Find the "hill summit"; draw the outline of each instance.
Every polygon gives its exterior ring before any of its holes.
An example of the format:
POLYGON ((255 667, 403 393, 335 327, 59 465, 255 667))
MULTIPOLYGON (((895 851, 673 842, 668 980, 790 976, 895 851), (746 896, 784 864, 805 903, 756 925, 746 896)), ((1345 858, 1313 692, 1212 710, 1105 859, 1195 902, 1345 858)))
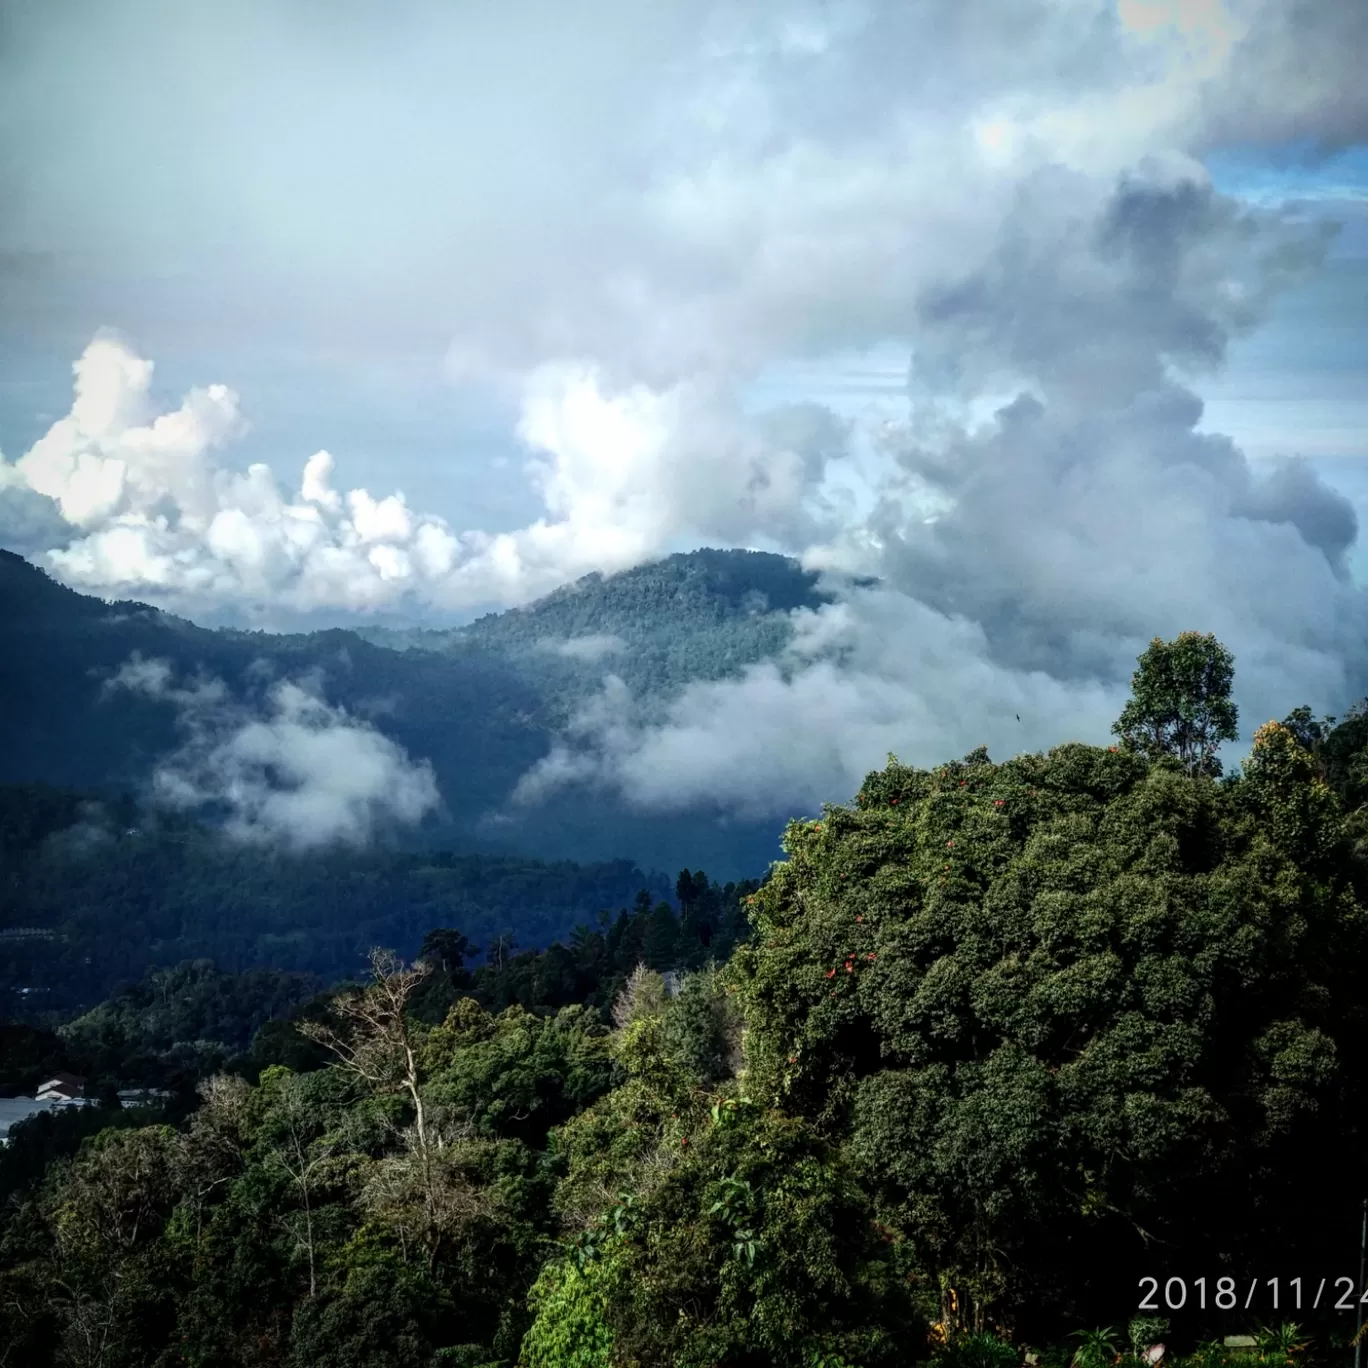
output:
POLYGON ((600 689, 609 671, 623 680, 634 698, 657 709, 691 682, 729 677, 782 651, 792 638, 794 609, 816 609, 832 598, 795 560, 766 552, 706 549, 677 555, 613 575, 590 574, 522 608, 495 613, 450 631, 356 627, 287 634, 205 628, 136 601, 108 602, 72 591, 16 555, 0 552, 0 689, 14 741, 0 753, 0 783, 40 783, 104 794, 145 792, 160 766, 186 742, 187 717, 172 688, 155 697, 115 686, 130 660, 163 662, 165 678, 179 688, 193 680, 219 680, 227 706, 260 717, 273 682, 308 679, 335 715, 384 734, 416 764, 431 764, 443 807, 406 839, 556 858, 626 858, 666 870, 702 856, 723 877, 739 877, 764 866, 777 852, 771 825, 719 824, 714 813, 666 817, 632 812, 610 795, 596 795, 591 821, 581 794, 565 794, 510 821, 496 822, 520 776, 548 753, 556 735, 600 689))

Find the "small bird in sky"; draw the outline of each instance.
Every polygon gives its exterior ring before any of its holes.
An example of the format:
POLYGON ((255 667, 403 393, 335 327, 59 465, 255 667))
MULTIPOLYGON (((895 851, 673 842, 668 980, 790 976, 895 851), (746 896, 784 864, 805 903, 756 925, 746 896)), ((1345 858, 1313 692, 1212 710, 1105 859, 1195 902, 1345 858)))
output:
POLYGON ((1019 723, 1021 720, 1019 714, 1016 714, 1016 719, 1019 723))

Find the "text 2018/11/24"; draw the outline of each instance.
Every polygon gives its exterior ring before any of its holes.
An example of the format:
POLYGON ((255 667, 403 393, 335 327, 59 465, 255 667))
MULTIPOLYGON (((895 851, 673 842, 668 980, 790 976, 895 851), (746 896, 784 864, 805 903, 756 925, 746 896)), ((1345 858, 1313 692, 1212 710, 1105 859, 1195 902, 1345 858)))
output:
MULTIPOLYGON (((1224 1275, 1211 1282, 1212 1296, 1208 1302, 1209 1280, 1204 1276, 1190 1280, 1171 1276, 1162 1285, 1157 1277, 1147 1276, 1140 1279, 1141 1298, 1137 1308, 1142 1311, 1179 1310, 1190 1304, 1199 1310, 1211 1307, 1222 1310, 1264 1308, 1275 1310, 1290 1309, 1317 1309, 1324 1303, 1337 1311, 1355 1310, 1356 1281, 1349 1277, 1310 1279, 1252 1278, 1246 1290, 1243 1281, 1224 1275), (1315 1285, 1314 1297, 1309 1291, 1315 1285)), ((1368 1305, 1368 1288, 1360 1299, 1368 1305)))

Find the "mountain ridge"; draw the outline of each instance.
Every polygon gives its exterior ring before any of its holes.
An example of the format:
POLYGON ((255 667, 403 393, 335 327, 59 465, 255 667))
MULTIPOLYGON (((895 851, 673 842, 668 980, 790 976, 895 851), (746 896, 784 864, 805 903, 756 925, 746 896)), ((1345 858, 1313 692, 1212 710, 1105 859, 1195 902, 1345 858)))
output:
POLYGON ((112 688, 116 675, 131 659, 166 661, 175 679, 216 678, 239 701, 261 700, 262 679, 311 678, 333 706, 371 725, 419 761, 431 763, 447 810, 408 837, 414 844, 504 850, 541 858, 632 859, 651 869, 701 862, 724 877, 745 877, 777 857, 776 823, 722 822, 713 810, 665 816, 635 812, 610 794, 565 793, 491 826, 489 815, 504 812, 516 781, 543 757, 577 709, 599 694, 605 673, 618 674, 634 697, 658 708, 691 682, 729 677, 782 652, 793 634, 791 612, 831 603, 834 594, 794 560, 766 552, 705 549, 676 555, 616 574, 585 576, 523 607, 485 616, 462 628, 398 637, 391 629, 339 626, 282 634, 205 627, 137 600, 105 601, 77 592, 12 552, 0 553, 0 693, 12 740, 0 750, 0 783, 40 783, 109 794, 145 791, 156 768, 184 742, 184 719, 172 701, 112 688))

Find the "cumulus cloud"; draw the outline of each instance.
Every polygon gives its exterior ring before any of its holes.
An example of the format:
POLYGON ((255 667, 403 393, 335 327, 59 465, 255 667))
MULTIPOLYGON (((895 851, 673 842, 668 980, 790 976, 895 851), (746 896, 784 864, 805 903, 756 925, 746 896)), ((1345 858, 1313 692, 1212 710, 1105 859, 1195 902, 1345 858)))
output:
POLYGON ((98 591, 141 592, 187 608, 282 596, 292 607, 364 607, 392 601, 412 579, 440 577, 455 561, 457 543, 439 519, 414 515, 398 493, 377 499, 361 488, 342 495, 331 487, 332 456, 321 450, 306 461, 298 493, 283 493, 269 468, 258 463, 239 473, 218 465, 214 454, 241 426, 237 395, 221 384, 193 390, 173 412, 157 414, 151 396, 153 366, 118 337, 97 336, 76 363, 73 408, 11 466, 0 462, 0 485, 50 500, 67 524, 64 543, 49 548, 45 559, 69 584, 98 591))
POLYGON ((1202 402, 1174 376, 1181 361, 1219 362, 1229 338, 1256 318, 1260 296, 1286 274, 1313 266, 1319 243, 1284 225, 1259 224, 1214 194, 1200 165, 1169 159, 1140 162, 1106 192, 1061 169, 1030 178, 982 265, 925 292, 919 304, 919 365, 909 419, 884 427, 880 440, 894 467, 871 514, 807 553, 811 563, 878 575, 878 590, 847 592, 844 603, 794 615, 796 637, 784 660, 751 668, 742 680, 692 685, 660 716, 646 715, 617 679, 577 717, 558 746, 526 776, 516 796, 526 803, 571 784, 606 784, 655 809, 714 802, 755 817, 848 794, 887 750, 926 764, 984 743, 998 755, 1074 737, 1103 741, 1125 698, 1135 657, 1151 637, 1192 627, 1215 631, 1237 654, 1239 699, 1252 726, 1301 702, 1334 711, 1368 688, 1365 601, 1345 569, 1358 524, 1350 503, 1296 459, 1254 467, 1228 438, 1199 431, 1202 402), (983 423, 966 420, 963 401, 1014 383, 1020 391, 983 423))
POLYGON ((277 843, 302 851, 338 843, 362 845, 384 828, 415 824, 441 804, 434 776, 427 762, 413 763, 403 749, 364 722, 325 702, 314 681, 268 680, 265 672, 256 672, 259 697, 237 698, 223 680, 208 675, 179 680, 169 661, 132 656, 106 684, 108 692, 124 690, 176 706, 184 744, 154 770, 153 791, 160 804, 216 818, 231 837, 244 841, 277 843))
POLYGON ((34 491, 17 479, 7 482, 5 466, 0 462, 0 546, 25 556, 40 555, 55 547, 60 548, 70 534, 70 528, 53 500, 34 491))
MULTIPOLYGON (((1358 530, 1351 507, 1302 462, 1253 466, 1230 441, 1202 432, 1194 386, 1329 249, 1330 231, 1277 204, 1243 205, 1215 191, 1203 159, 1241 142, 1300 139, 1329 147, 1364 138, 1363 7, 1308 0, 1007 0, 995 5, 873 3, 631 6, 600 0, 563 22, 539 6, 518 61, 491 62, 524 42, 511 18, 456 34, 456 10, 420 9, 389 52, 408 61, 404 101, 381 99, 363 20, 316 53, 277 8, 274 53, 299 56, 289 92, 299 143, 325 149, 299 172, 286 143, 223 168, 184 215, 193 228, 231 201, 257 282, 213 315, 323 329, 328 343, 442 337, 457 383, 510 388, 539 515, 518 528, 470 529, 393 494, 337 487, 329 454, 310 456, 295 491, 262 464, 236 474, 216 455, 242 425, 236 395, 212 384, 161 415, 149 403, 151 366, 126 344, 99 338, 79 361, 73 411, 2 475, 6 487, 50 500, 69 528, 46 559, 69 582, 179 605, 253 602, 306 611, 515 604, 591 570, 617 571, 689 544, 759 545, 798 553, 808 565, 878 577, 881 587, 796 619, 786 657, 649 709, 614 678, 518 790, 524 803, 572 783, 610 784, 651 808, 710 800, 752 814, 845 793, 886 749, 929 761, 982 742, 1001 752, 1079 735, 1100 739, 1119 707, 1136 651, 1156 632, 1215 629, 1236 652, 1247 720, 1307 702, 1337 709, 1365 687, 1363 600, 1345 569, 1358 530), (902 411, 852 423, 810 403, 760 412, 748 396, 772 367, 895 343, 910 359, 902 411), (306 192, 320 225, 290 293, 261 303, 306 192), (383 174, 354 177, 351 140, 383 174), (459 53, 467 83, 427 52, 459 53), (476 96, 510 117, 472 118, 476 96), (335 88, 372 122, 329 102, 335 88)), ((159 41, 171 49, 205 34, 178 19, 159 41)), ((230 136, 191 102, 210 147, 230 136)))
POLYGON ((521 602, 592 570, 615 571, 643 562, 677 541, 802 543, 822 524, 816 488, 829 461, 840 456, 840 426, 809 406, 786 406, 751 419, 728 390, 695 381, 659 393, 640 385, 609 393, 592 366, 554 366, 534 372, 526 382, 519 433, 529 453, 528 474, 548 513, 528 527, 507 533, 453 532, 444 518, 411 509, 400 491, 379 497, 363 488, 335 489, 333 455, 319 450, 305 461, 297 491, 287 492, 264 463, 238 473, 220 464, 215 452, 242 427, 237 394, 220 384, 192 391, 173 412, 156 414, 150 397, 153 365, 112 333, 94 340, 76 363, 73 408, 11 466, 0 459, 0 498, 26 501, 25 549, 52 537, 41 558, 68 583, 95 592, 141 595, 188 612, 235 606, 265 611, 364 611, 406 604, 420 610, 521 602), (65 530, 55 537, 54 514, 65 530))

